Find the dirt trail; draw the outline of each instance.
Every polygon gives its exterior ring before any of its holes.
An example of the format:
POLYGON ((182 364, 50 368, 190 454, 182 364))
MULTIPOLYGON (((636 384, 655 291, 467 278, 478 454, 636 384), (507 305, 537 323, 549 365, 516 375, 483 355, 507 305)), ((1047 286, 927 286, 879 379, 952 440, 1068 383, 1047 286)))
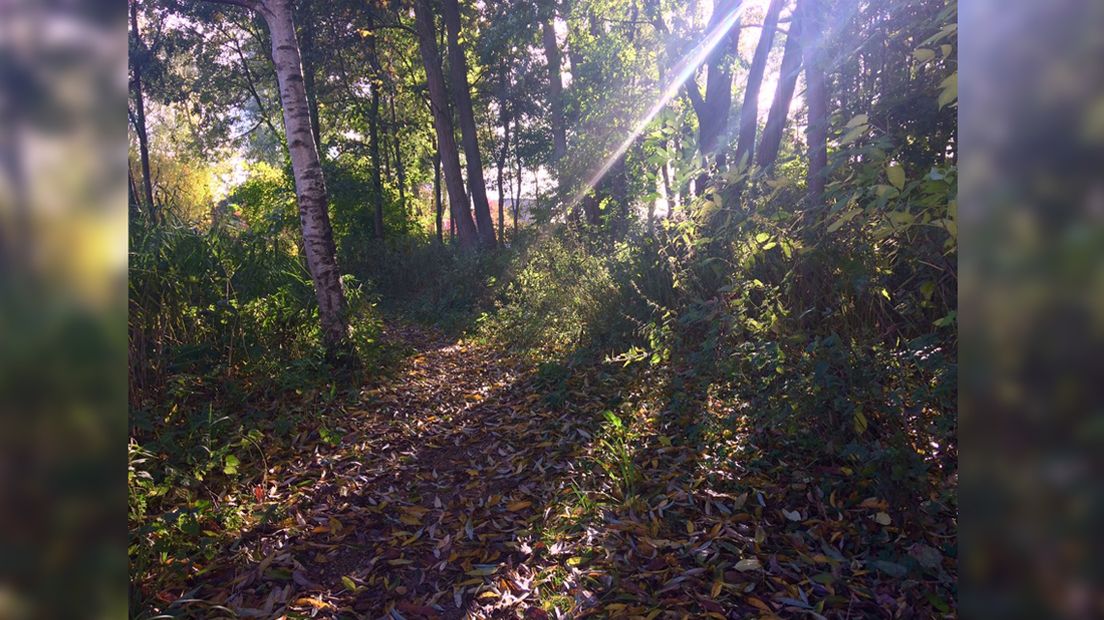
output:
POLYGON ((270 468, 267 498, 278 498, 288 515, 274 528, 246 534, 233 563, 239 566, 230 580, 204 584, 196 594, 246 615, 271 616, 447 618, 477 617, 547 617, 531 595, 532 578, 542 549, 537 528, 546 508, 561 491, 577 448, 562 438, 585 438, 570 415, 543 407, 527 370, 487 348, 451 339, 426 328, 390 326, 387 336, 413 350, 394 373, 363 389, 358 403, 348 407, 330 445, 318 442, 312 451, 270 468))

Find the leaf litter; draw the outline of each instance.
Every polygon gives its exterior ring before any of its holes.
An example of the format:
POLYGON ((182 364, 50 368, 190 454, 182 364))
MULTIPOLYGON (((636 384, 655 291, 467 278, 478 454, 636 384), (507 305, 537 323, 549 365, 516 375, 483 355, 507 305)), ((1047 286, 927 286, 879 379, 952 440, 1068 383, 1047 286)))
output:
POLYGON ((917 511, 874 496, 843 467, 780 460, 736 434, 726 439, 734 450, 743 442, 743 458, 705 458, 701 446, 677 437, 647 395, 658 380, 632 369, 599 366, 576 369, 556 389, 567 398, 551 398, 533 368, 485 345, 450 339, 425 327, 391 326, 388 334, 415 351, 377 385, 368 385, 344 409, 341 435, 335 443, 305 432, 289 450, 268 456, 269 469, 241 491, 248 500, 278 509, 283 519, 247 531, 178 587, 176 597, 160 596, 175 615, 199 617, 316 618, 513 618, 954 617, 957 567, 953 509, 934 501, 917 511), (608 466, 609 409, 615 406, 637 434, 624 440, 634 451, 622 468, 608 466))

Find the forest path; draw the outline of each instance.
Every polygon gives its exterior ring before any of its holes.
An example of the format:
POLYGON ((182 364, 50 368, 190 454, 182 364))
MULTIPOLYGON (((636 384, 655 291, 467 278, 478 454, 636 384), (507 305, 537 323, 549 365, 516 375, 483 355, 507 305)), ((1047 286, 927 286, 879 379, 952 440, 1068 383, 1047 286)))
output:
POLYGON ((280 528, 247 534, 238 550, 240 568, 229 584, 217 583, 218 596, 208 597, 245 615, 317 614, 322 617, 414 618, 513 617, 516 609, 530 618, 546 618, 530 588, 541 549, 539 525, 561 491, 582 447, 572 444, 591 435, 569 414, 543 407, 529 367, 504 358, 490 348, 451 338, 425 327, 388 325, 385 337, 413 351, 394 371, 361 391, 359 402, 347 405, 339 424, 322 438, 303 438, 313 449, 270 469, 266 497, 279 499, 289 511, 280 528))
POLYGON ((397 367, 323 418, 332 428, 307 427, 290 450, 271 451, 265 481, 253 489, 259 510, 273 513, 269 523, 245 533, 184 598, 203 601, 201 617, 221 617, 213 610, 231 608, 237 617, 406 619, 635 617, 648 618, 907 617, 922 600, 943 609, 953 575, 954 542, 935 503, 919 514, 909 504, 880 498, 847 467, 827 463, 788 448, 757 448, 723 403, 706 398, 678 407, 696 418, 679 418, 663 395, 671 384, 652 370, 605 364, 540 372, 487 346, 451 338, 427 328, 391 324, 386 337, 412 351, 397 367))

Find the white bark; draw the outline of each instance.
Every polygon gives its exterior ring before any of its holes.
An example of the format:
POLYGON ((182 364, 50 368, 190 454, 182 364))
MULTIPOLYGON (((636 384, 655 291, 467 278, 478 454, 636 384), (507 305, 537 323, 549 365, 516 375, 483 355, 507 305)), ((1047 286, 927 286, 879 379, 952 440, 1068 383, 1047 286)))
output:
POLYGON ((348 349, 348 331, 346 302, 336 258, 336 249, 328 213, 328 197, 318 151, 313 132, 300 55, 294 26, 291 0, 264 0, 252 5, 263 17, 269 29, 272 42, 272 57, 276 72, 296 190, 307 264, 318 299, 320 320, 325 344, 330 355, 346 353, 348 349))

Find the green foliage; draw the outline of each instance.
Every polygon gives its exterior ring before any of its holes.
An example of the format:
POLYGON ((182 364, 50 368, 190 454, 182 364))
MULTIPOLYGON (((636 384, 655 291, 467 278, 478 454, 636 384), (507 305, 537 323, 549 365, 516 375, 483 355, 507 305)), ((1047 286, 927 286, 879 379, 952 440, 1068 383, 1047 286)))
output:
POLYGON ((627 264, 627 247, 609 261, 589 251, 583 240, 569 235, 554 235, 538 241, 520 257, 513 273, 508 275, 507 283, 493 315, 486 315, 482 320, 482 333, 492 338, 507 342, 539 359, 559 359, 573 351, 607 344, 615 333, 624 327, 618 302, 621 295, 614 271, 627 264))
POLYGON ((635 493, 639 480, 639 472, 634 462, 634 453, 632 443, 636 435, 622 419, 612 412, 607 410, 602 414, 605 419, 598 441, 598 449, 594 457, 596 462, 613 485, 614 490, 619 499, 628 502, 635 493))
MULTIPOLYGON (((245 500, 218 501, 244 480, 265 469, 266 452, 290 437, 306 417, 287 410, 289 399, 314 392, 330 378, 320 341, 316 303, 312 284, 297 250, 293 205, 278 172, 270 170, 239 187, 233 198, 216 212, 213 226, 205 231, 174 221, 152 226, 137 220, 131 226, 129 322, 131 406, 128 478, 131 574, 142 575, 156 568, 160 579, 171 580, 188 573, 190 564, 209 562, 224 545, 229 534, 275 518, 272 508, 255 509, 245 500), (278 399, 284 411, 276 418, 265 414, 270 399, 278 399)), ((351 275, 342 278, 349 303, 352 339, 359 358, 371 368, 382 355, 378 340, 381 329, 374 291, 351 275)))

